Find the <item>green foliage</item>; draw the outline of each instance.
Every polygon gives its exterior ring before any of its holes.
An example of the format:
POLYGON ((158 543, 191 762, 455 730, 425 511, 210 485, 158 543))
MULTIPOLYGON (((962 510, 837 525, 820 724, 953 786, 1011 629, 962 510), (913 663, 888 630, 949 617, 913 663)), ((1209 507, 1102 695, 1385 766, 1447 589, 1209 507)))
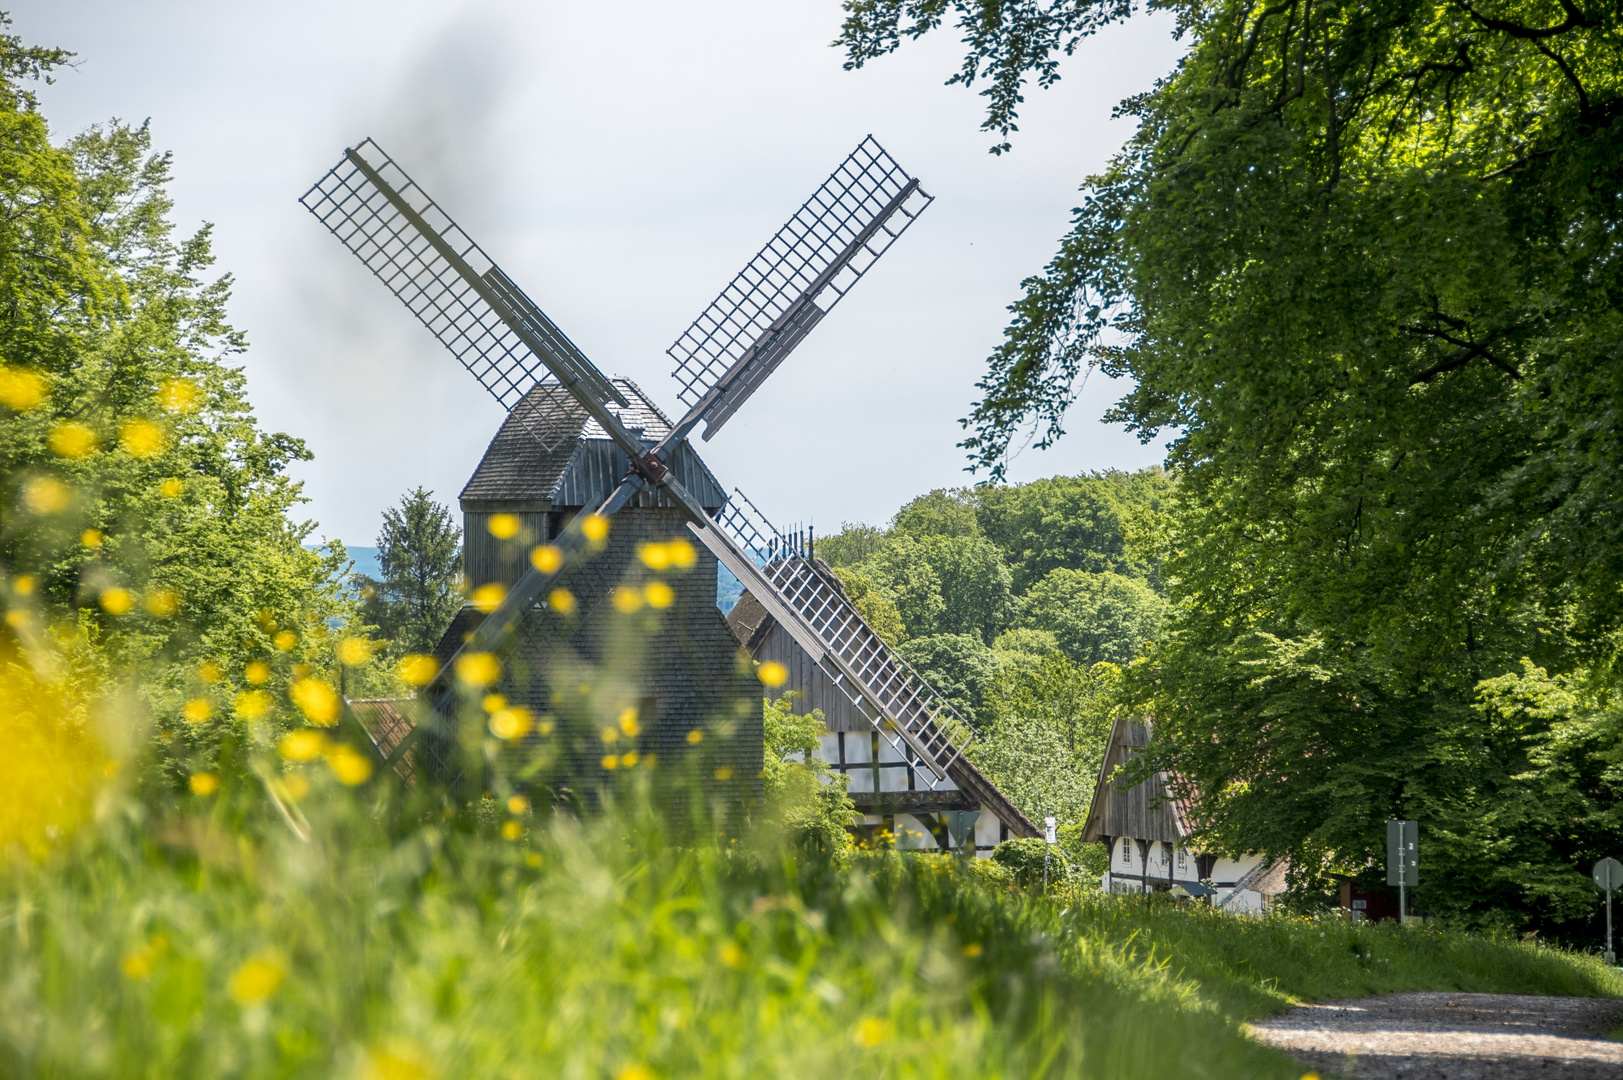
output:
POLYGON ((891 526, 893 532, 916 537, 973 537, 981 532, 977 517, 978 491, 968 488, 935 489, 908 502, 894 516, 891 526))
MULTIPOLYGON (((1158 536, 1175 619, 1143 672, 1142 704, 1158 718, 1158 761, 1183 777, 1215 839, 1292 855, 1296 865, 1362 872, 1377 851, 1384 816, 1417 816, 1436 860, 1422 904, 1461 919, 1578 934, 1596 909, 1575 884, 1586 864, 1620 842, 1613 811, 1619 794, 1604 747, 1623 611, 1623 534, 1615 498, 1623 473, 1615 403, 1623 398, 1623 202, 1623 11, 1581 4, 1358 1, 1328 9, 1181 0, 1174 6, 1191 47, 1175 73, 1123 106, 1140 128, 1106 171, 1088 181, 1072 228, 1045 272, 1026 281, 1003 345, 990 359, 965 446, 996 477, 1009 442, 1036 422, 1043 446, 1059 435, 1078 375, 1090 365, 1135 381, 1112 415, 1148 439, 1170 429, 1179 508, 1158 536), (1528 688, 1541 678, 1589 688, 1563 720, 1528 688)), ((989 76, 993 127, 1009 129, 1023 78, 1052 81, 1058 58, 1094 27, 1131 13, 1117 2, 1040 5, 885 0, 847 4, 847 56, 857 65, 955 17, 966 30, 963 80, 989 76)))
POLYGON ((986 728, 969 753, 979 768, 1034 822, 1052 814, 1064 826, 1083 822, 1091 803, 1110 726, 1120 706, 1121 671, 1113 665, 1081 666, 1055 651, 1031 659, 999 649, 998 670, 985 710, 986 728))
POLYGON ((991 859, 1009 871, 1010 881, 1023 888, 1040 888, 1044 885, 1046 869, 1049 886, 1066 878, 1064 856, 1049 846, 1042 838, 1030 837, 1011 839, 999 843, 993 850, 991 859))
POLYGON ((1020 485, 979 487, 977 517, 981 532, 1002 549, 1012 569, 1014 591, 1022 594, 1055 569, 1065 568, 1093 573, 1113 573, 1156 581, 1155 564, 1146 558, 1147 552, 1133 549, 1129 539, 1135 528, 1163 512, 1171 493, 1171 480, 1157 467, 1134 473, 1111 471, 1073 477, 1056 477, 1020 485))
POLYGON ((942 634, 911 639, 900 646, 898 652, 921 676, 950 701, 956 710, 971 723, 976 723, 980 718, 995 677, 997 668, 995 654, 973 634, 942 634))
POLYGON ((763 792, 771 813, 795 841, 842 863, 855 848, 848 828, 857 814, 847 792, 849 776, 832 774, 824 761, 813 756, 820 746, 820 736, 826 732, 825 718, 820 710, 798 715, 793 708, 793 695, 786 694, 776 699, 763 698, 763 792))
POLYGON ((881 589, 865 573, 843 566, 836 566, 834 572, 862 618, 885 642, 893 647, 906 640, 907 632, 898 608, 888 591, 881 589))
POLYGON ((0 412, 0 499, 7 508, 0 534, 0 593, 8 612, 0 650, 38 657, 64 650, 65 661, 88 682, 128 681, 136 687, 172 757, 166 776, 176 779, 174 762, 215 749, 215 738, 179 720, 187 699, 221 711, 246 684, 247 663, 272 660, 270 690, 281 689, 295 663, 334 671, 331 630, 353 616, 339 583, 345 568, 342 549, 305 550, 309 528, 287 517, 302 498, 285 470, 310 456, 298 439, 259 430, 247 399, 244 373, 229 362, 247 346, 225 315, 232 279, 206 277, 212 262, 209 228, 177 238, 170 217, 168 155, 152 153, 148 130, 116 123, 91 129, 57 148, 18 78, 43 73, 65 55, 0 37, 0 129, 0 412))
POLYGON ((835 568, 856 566, 877 552, 885 537, 885 530, 875 526, 845 522, 838 534, 816 537, 815 555, 835 568))
POLYGON ((1021 598, 1018 618, 1021 626, 1052 632, 1061 648, 1071 659, 1084 664, 1107 662, 1122 664, 1130 662, 1159 632, 1168 605, 1142 581, 1110 572, 1091 573, 1060 567, 1048 573, 1021 598))
POLYGON ((368 622, 378 627, 381 634, 403 652, 430 652, 463 603, 461 533, 449 508, 433 500, 431 493, 419 487, 403 495, 399 505, 385 510, 382 528, 377 540, 381 582, 369 584, 364 613, 368 622))
POLYGON ((997 546, 981 536, 915 536, 894 532, 876 555, 861 568, 891 593, 910 637, 924 637, 942 634, 970 634, 988 644, 1007 624, 1012 612, 1011 575, 997 546))

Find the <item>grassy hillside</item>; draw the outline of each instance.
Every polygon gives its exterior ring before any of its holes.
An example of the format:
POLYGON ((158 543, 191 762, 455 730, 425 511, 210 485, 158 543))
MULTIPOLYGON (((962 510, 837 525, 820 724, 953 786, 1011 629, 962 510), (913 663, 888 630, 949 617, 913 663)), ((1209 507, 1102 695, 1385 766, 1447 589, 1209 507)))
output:
POLYGON ((865 854, 845 869, 795 857, 766 835, 681 847, 664 842, 652 817, 624 812, 587 825, 493 811, 463 830, 431 824, 390 834, 376 823, 412 808, 367 804, 314 769, 301 809, 304 841, 248 783, 142 822, 138 804, 105 795, 97 822, 41 863, 16 863, 0 879, 0 1073, 15 1076, 560 1076, 593 1077, 1033 1076, 1140 1077, 1160 1074, 1297 1078, 1300 1072, 1276 1052, 1246 1041, 1237 1023, 1297 999, 1429 987, 1588 994, 1623 993, 1623 982, 1591 960, 1530 944, 1279 918, 1253 921, 1145 901, 1032 899, 944 857, 865 854))

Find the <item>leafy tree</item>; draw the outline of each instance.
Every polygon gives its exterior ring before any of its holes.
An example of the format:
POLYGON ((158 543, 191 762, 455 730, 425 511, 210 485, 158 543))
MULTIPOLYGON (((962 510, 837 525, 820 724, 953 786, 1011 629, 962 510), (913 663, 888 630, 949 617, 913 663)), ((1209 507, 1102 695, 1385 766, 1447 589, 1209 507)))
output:
POLYGON ((815 541, 815 555, 833 567, 843 567, 854 566, 865 561, 877 551, 883 542, 887 530, 875 526, 859 523, 843 522, 840 532, 827 536, 818 536, 815 541))
POLYGON ((1052 632, 1062 650, 1076 662, 1090 664, 1106 661, 1118 664, 1128 664, 1156 635, 1166 615, 1167 603, 1141 581, 1110 572, 1090 573, 1062 568, 1051 571, 1020 600, 1019 625, 1052 632))
POLYGON ((907 639, 906 629, 895 601, 868 576, 854 569, 837 567, 834 572, 850 597, 858 613, 885 642, 893 647, 907 639))
MULTIPOLYGON (((1092 178, 1054 262, 1026 283, 1003 345, 991 358, 965 447, 996 476, 1007 443, 1033 421, 1051 443, 1086 365, 1136 380, 1113 415, 1148 438, 1170 427, 1179 509, 1162 539, 1175 625, 1142 673, 1146 705, 1158 716, 1159 763, 1177 766, 1215 837, 1294 856, 1297 866, 1358 870, 1380 855, 1382 817, 1425 814, 1459 844, 1439 857, 1474 861, 1422 884, 1422 904, 1484 920, 1555 928, 1578 913, 1569 886, 1611 836, 1554 827, 1544 808, 1594 800, 1578 819, 1598 823, 1616 793, 1584 782, 1586 765, 1526 769, 1559 725, 1538 708, 1482 711, 1480 697, 1531 669, 1594 684, 1599 701, 1614 677, 1623 603, 1623 522, 1615 497, 1623 470, 1614 403, 1623 398, 1622 229, 1623 11, 1595 3, 1356 0, 1332 8, 1221 2, 1175 4, 1192 45, 1176 73, 1124 106, 1139 132, 1102 175, 1092 178), (1528 886, 1491 888, 1502 858, 1528 886)), ((858 65, 956 17, 969 49, 959 81, 991 78, 989 128, 1011 132, 1023 78, 1056 79, 1058 58, 1096 28, 1132 13, 1125 3, 1006 5, 980 0, 879 0, 847 4, 847 56, 858 65)))
POLYGON ((820 737, 827 729, 821 709, 798 715, 793 708, 793 695, 786 694, 776 699, 763 699, 763 793, 774 817, 799 841, 842 860, 854 850, 854 843, 846 826, 859 819, 847 792, 849 776, 831 774, 825 761, 813 756, 820 746, 820 737))
POLYGON ((968 634, 942 634, 912 639, 900 645, 898 652, 919 674, 952 703, 961 715, 973 725, 978 722, 996 674, 996 659, 993 651, 976 636, 968 634))
POLYGON ((916 538, 905 533, 892 533, 876 555, 860 568, 890 592, 911 637, 941 634, 973 634, 986 644, 1006 626, 1014 610, 1010 590, 1012 577, 997 546, 983 537, 928 535, 916 538))
POLYGON ((188 761, 205 762, 253 716, 277 714, 238 693, 264 693, 274 704, 299 663, 315 678, 334 669, 335 628, 352 616, 337 580, 344 566, 340 550, 305 550, 309 528, 287 517, 302 498, 286 467, 310 456, 299 440, 259 430, 247 400, 244 374, 230 362, 247 344, 227 320, 230 276, 209 279, 210 229, 177 238, 171 218, 169 155, 152 153, 149 130, 112 122, 55 146, 22 80, 42 75, 68 56, 0 35, 0 428, 0 590, 7 612, 0 653, 92 683, 116 681, 137 685, 166 752, 160 767, 171 780, 185 774, 188 761))
POLYGON ((978 495, 974 488, 935 489, 910 501, 897 512, 891 524, 891 531, 916 537, 940 536, 947 537, 972 537, 980 532, 977 516, 978 495))
POLYGON ((1128 541, 1133 528, 1162 514, 1171 490, 1170 480, 1158 467, 1134 473, 1114 471, 1071 477, 1058 477, 1015 486, 989 486, 978 489, 977 521, 981 532, 1002 549, 1012 569, 1014 591, 1021 594, 1056 568, 1155 578, 1154 567, 1128 541))
POLYGON ((366 617, 404 652, 431 651, 462 604, 461 587, 462 564, 461 533, 448 507, 434 501, 431 493, 419 487, 404 494, 398 506, 385 509, 383 525, 378 537, 379 565, 383 579, 372 591, 365 608, 366 617))

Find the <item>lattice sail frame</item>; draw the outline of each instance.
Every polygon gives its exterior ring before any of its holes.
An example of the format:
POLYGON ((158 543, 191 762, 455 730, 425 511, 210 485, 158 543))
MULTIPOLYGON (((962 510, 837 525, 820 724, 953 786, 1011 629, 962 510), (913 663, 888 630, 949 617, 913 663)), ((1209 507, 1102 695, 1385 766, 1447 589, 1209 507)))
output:
POLYGON ((938 692, 868 626, 846 597, 842 588, 777 529, 738 488, 715 520, 732 541, 752 558, 780 598, 807 622, 824 646, 841 664, 822 664, 825 673, 853 705, 907 761, 914 765, 916 773, 932 790, 949 778, 944 773, 974 744, 973 730, 946 698, 938 692), (843 673, 847 670, 863 685, 859 688, 843 673))
POLYGON ((855 149, 666 352, 677 362, 672 376, 680 383, 679 400, 692 407, 703 407, 708 441, 786 356, 888 249, 934 199, 870 135, 855 149))
POLYGON ((385 284, 506 409, 514 413, 543 447, 551 451, 563 437, 532 422, 530 418, 571 397, 566 383, 574 382, 600 401, 627 404, 621 395, 479 246, 370 138, 358 145, 301 197, 300 202, 385 284), (529 395, 549 371, 557 377, 553 390, 529 395))

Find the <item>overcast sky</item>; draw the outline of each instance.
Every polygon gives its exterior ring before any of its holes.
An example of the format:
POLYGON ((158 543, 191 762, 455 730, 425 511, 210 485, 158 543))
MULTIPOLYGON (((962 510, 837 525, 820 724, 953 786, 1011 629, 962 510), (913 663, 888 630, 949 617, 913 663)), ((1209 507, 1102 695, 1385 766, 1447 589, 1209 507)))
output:
MULTIPOLYGON (((1051 258, 1083 181, 1131 134, 1111 108, 1170 70, 1180 53, 1168 17, 1139 17, 1084 44, 1053 91, 1030 90, 1013 154, 990 156, 977 94, 941 84, 961 55, 950 31, 854 73, 841 70, 838 0, 626 0, 620 3, 295 0, 259 5, 197 0, 19 0, 13 8, 16 33, 79 54, 40 97, 57 139, 111 117, 151 121, 157 147, 174 151, 176 218, 185 231, 212 221, 219 269, 237 277, 232 317, 252 343, 245 362, 261 423, 305 438, 316 459, 298 468, 320 536, 371 545, 382 509, 419 483, 452 502, 502 419, 500 407, 297 202, 298 195, 364 136, 375 137, 607 373, 631 376, 668 412, 678 411, 666 348, 864 135, 872 133, 938 200, 701 454, 725 484, 739 486, 778 523, 882 522, 911 495, 972 481, 957 443, 986 356, 998 343, 1020 280, 1051 258)), ((1016 458, 1011 479, 1154 464, 1164 452, 1098 420, 1126 388, 1096 375, 1076 402, 1060 446, 1016 458)))

